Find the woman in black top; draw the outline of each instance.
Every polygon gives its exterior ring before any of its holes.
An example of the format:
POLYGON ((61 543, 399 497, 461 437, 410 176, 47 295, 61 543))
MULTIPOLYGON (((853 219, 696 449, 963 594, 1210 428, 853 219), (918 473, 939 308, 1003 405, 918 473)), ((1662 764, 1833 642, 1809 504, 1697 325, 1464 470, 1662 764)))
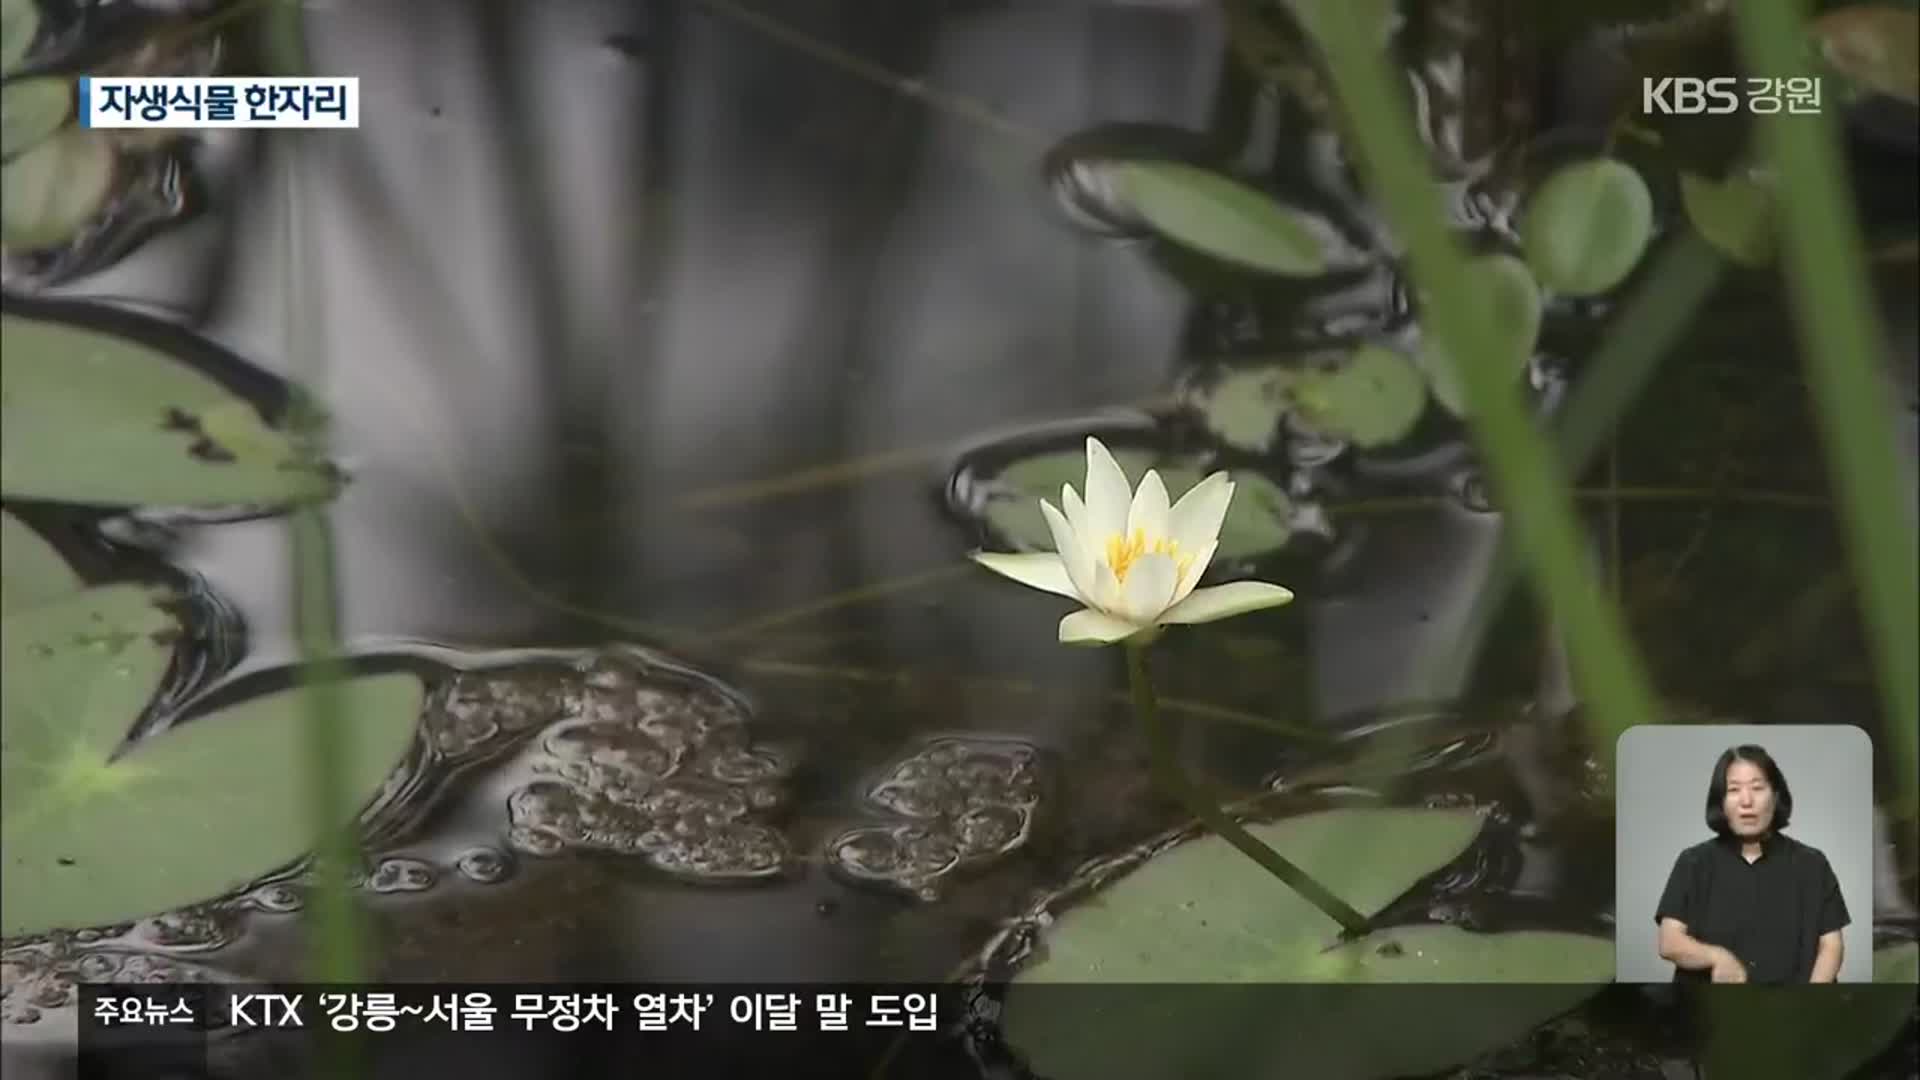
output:
POLYGON ((1656 910, 1659 956, 1675 965, 1675 981, 1781 983, 1836 982, 1844 957, 1842 930, 1850 921, 1835 875, 1823 853, 1782 834, 1791 817, 1792 795, 1777 763, 1760 746, 1744 745, 1726 750, 1715 765, 1706 800, 1706 822, 1716 836, 1680 852, 1656 910))

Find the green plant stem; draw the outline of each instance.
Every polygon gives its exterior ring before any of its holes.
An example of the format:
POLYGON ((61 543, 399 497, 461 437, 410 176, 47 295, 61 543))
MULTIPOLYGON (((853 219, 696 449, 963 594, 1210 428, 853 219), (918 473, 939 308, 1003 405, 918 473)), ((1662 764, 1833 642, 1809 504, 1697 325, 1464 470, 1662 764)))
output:
POLYGON ((1255 837, 1224 811, 1179 769, 1172 734, 1162 721, 1151 685, 1146 644, 1124 644, 1133 707, 1148 739, 1151 771, 1156 783, 1181 802, 1205 825, 1340 924, 1345 934, 1355 938, 1368 932, 1369 920, 1330 892, 1307 873, 1255 837))
MULTIPOLYGON (((1783 112, 1759 118, 1761 138, 1779 178, 1782 249, 1801 338, 1805 369, 1856 573, 1865 623, 1879 674, 1884 714, 1881 731, 1893 745, 1899 794, 1911 814, 1920 795, 1920 621, 1914 531, 1906 513, 1907 497, 1896 464, 1898 441, 1889 413, 1881 366, 1882 335, 1874 306, 1860 225, 1853 210, 1833 114, 1824 110, 1807 116, 1783 112)), ((1805 5, 1791 0, 1746 0, 1733 6, 1739 45, 1749 72, 1777 79, 1812 75, 1804 33, 1805 5)))
POLYGON ((302 680, 306 693, 306 801, 317 833, 313 862, 314 889, 308 911, 314 927, 313 975, 318 982, 357 983, 363 976, 358 922, 349 879, 357 857, 356 808, 345 801, 345 764, 349 754, 340 722, 339 691, 344 673, 337 652, 332 549, 322 509, 305 506, 295 511, 291 520, 295 565, 298 636, 303 658, 302 680))
MULTIPOLYGON (((1573 668, 1597 724, 1595 752, 1610 760, 1619 735, 1631 726, 1657 719, 1656 699, 1629 640, 1620 614, 1596 586, 1558 455, 1532 423, 1508 374, 1482 362, 1458 364, 1475 438, 1513 531, 1515 542, 1549 611, 1565 634, 1573 668)), ((1405 247, 1413 277, 1423 295, 1421 318, 1453 356, 1472 358, 1499 355, 1491 308, 1469 288, 1462 249, 1444 226, 1437 191, 1412 136, 1380 43, 1386 5, 1365 0, 1319 0, 1302 11, 1322 46, 1369 186, 1405 247)))

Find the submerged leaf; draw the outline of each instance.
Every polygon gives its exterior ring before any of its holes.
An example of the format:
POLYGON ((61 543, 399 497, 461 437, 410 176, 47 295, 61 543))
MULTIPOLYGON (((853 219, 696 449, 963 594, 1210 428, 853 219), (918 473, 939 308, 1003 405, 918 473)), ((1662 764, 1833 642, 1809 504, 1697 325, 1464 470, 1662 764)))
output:
MULTIPOLYGON (((8 776, 37 769, 54 779, 18 797, 9 791, 0 833, 5 873, 0 876, 0 907, 7 936, 100 925, 151 915, 216 897, 299 859, 309 850, 318 823, 308 820, 307 801, 293 796, 304 776, 308 690, 294 689, 242 702, 141 740, 110 761, 95 744, 68 734, 57 715, 44 707, 17 719, 8 708, 8 776)), ((336 716, 349 757, 338 765, 343 781, 365 804, 400 764, 414 738, 423 692, 419 679, 404 673, 359 678, 340 687, 336 716)))
POLYGON ((1618 160, 1602 158, 1566 165, 1550 175, 1528 199, 1521 232, 1527 261, 1539 283, 1562 294, 1591 297, 1612 289, 1624 281, 1637 264, 1652 238, 1653 204, 1650 191, 1638 171, 1618 160))
POLYGON ((1365 448, 1384 446, 1401 439, 1413 429, 1424 410, 1427 396, 1426 382, 1410 360, 1400 352, 1384 345, 1368 344, 1360 347, 1335 368, 1304 371, 1292 382, 1287 392, 1301 421, 1314 431, 1365 448))
MULTIPOLYGON (((1495 254, 1475 257, 1465 263, 1465 271, 1473 280, 1470 294, 1492 305, 1490 324, 1498 336, 1499 350, 1487 360, 1498 370, 1520 376, 1533 354, 1542 321, 1542 300, 1537 286, 1525 263, 1511 255, 1495 254)), ((1420 366, 1426 371, 1434 398, 1451 413, 1464 418, 1468 414, 1466 400, 1453 359, 1440 339, 1429 335, 1422 340, 1418 354, 1420 366)))
MULTIPOLYGON (((1340 945, 1337 924, 1217 836, 1209 835, 1171 847, 1059 914, 1040 940, 1039 959, 1014 975, 1002 1017, 1007 1039, 1039 1074, 1059 1080, 1216 1076, 1362 1078, 1425 1075, 1495 1048, 1584 999, 1612 977, 1612 942, 1582 935, 1547 932, 1483 934, 1448 926, 1395 927, 1340 945), (1401 1013, 1406 993, 1369 984, 1486 984, 1423 997, 1419 1015, 1401 1013)), ((1333 810, 1251 827, 1253 832, 1363 914, 1377 913, 1470 846, 1482 823, 1472 811, 1365 808, 1333 810)))
POLYGON ((1912 104, 1920 104, 1920 13, 1887 5, 1853 5, 1826 12, 1811 21, 1810 30, 1825 62, 1852 83, 1869 91, 1912 104))
POLYGON ((255 409, 219 384, 155 348, 108 332, 8 314, 0 318, 0 338, 8 361, 0 371, 0 489, 9 496, 109 505, 155 504, 166 505, 275 504, 327 496, 334 489, 331 477, 305 463, 287 433, 268 426, 255 409))
POLYGON ((1770 222, 1772 194, 1765 186, 1745 175, 1733 175, 1718 181, 1692 173, 1681 173, 1680 180, 1682 202, 1691 224, 1713 247, 1730 260, 1743 266, 1758 267, 1768 264, 1773 256, 1773 238, 1770 222))
POLYGON ((38 142, 30 149, 0 165, 0 240, 10 247, 32 250, 56 247, 71 240, 98 216, 112 194, 116 164, 116 150, 104 132, 68 128, 38 142))
MULTIPOLYGON (((1006 545, 1022 551, 1053 551, 1054 542, 1038 504, 1043 498, 1058 505, 1063 483, 1085 493, 1086 451, 1077 449, 1036 454, 1010 463, 990 479, 994 490, 983 511, 988 528, 1006 545)), ((1268 553, 1284 547, 1291 532, 1293 506, 1285 491, 1264 475, 1247 470, 1235 470, 1229 475, 1237 488, 1219 536, 1218 559, 1237 559, 1268 553)), ((1207 475, 1188 465, 1163 461, 1150 451, 1116 446, 1112 452, 1131 483, 1137 486, 1149 467, 1159 471, 1171 499, 1176 501, 1207 475)))
POLYGON ((72 86, 65 78, 41 77, 9 82, 0 87, 0 159, 8 159, 38 144, 59 129, 72 113, 72 86))
POLYGON ((83 583, 54 547, 12 514, 0 512, 0 614, 9 614, 17 610, 37 605, 79 590, 83 583))
POLYGON ((1132 210, 1168 240, 1208 255, 1266 273, 1289 276, 1318 276, 1349 260, 1343 241, 1319 219, 1280 203, 1275 197, 1227 177, 1190 165, 1164 161, 1140 161, 1114 165, 1119 186, 1132 210))

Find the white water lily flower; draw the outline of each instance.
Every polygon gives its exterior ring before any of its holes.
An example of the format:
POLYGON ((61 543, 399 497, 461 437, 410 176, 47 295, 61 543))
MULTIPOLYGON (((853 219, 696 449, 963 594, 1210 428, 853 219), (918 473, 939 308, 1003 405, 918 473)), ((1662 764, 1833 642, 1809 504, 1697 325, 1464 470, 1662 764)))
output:
POLYGON ((986 567, 1029 586, 1078 600, 1088 606, 1061 619, 1058 639, 1064 643, 1105 644, 1152 632, 1162 625, 1204 623, 1289 602, 1294 596, 1286 587, 1245 580, 1199 590, 1194 587, 1212 560, 1234 489, 1225 472, 1214 472, 1172 505, 1158 471, 1148 470, 1135 492, 1118 463, 1100 441, 1089 436, 1085 501, 1069 483, 1061 489, 1062 510, 1041 499, 1041 507, 1058 550, 1051 553, 1011 554, 976 552, 971 557, 986 567))

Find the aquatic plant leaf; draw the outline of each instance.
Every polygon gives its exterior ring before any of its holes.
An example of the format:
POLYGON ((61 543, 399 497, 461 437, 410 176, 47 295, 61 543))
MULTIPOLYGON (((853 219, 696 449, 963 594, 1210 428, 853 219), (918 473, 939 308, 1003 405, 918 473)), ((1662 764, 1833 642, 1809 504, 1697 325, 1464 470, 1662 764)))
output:
POLYGON ((1282 204, 1273 196, 1232 179, 1196 166, 1166 161, 1138 161, 1113 166, 1117 184, 1131 209, 1167 239, 1196 251, 1261 272, 1296 277, 1320 276, 1347 260, 1343 241, 1319 220, 1282 204))
MULTIPOLYGON (((1612 978, 1614 959, 1610 940, 1557 932, 1478 933, 1443 925, 1395 927, 1338 945, 1338 925, 1215 835, 1176 844, 1062 913, 1040 939, 1039 959, 1014 975, 1002 1012, 1005 1037, 1039 1074, 1062 1080, 1179 1076, 1365 1078, 1428 1074, 1496 1048, 1581 1001, 1612 978), (1394 1011, 1407 996, 1380 983, 1485 983, 1422 998, 1418 1015, 1394 1011)), ((1376 913, 1468 848, 1482 825, 1474 811, 1360 808, 1326 811, 1249 828, 1364 914, 1376 913)))
POLYGON ((36 0, 0 0, 0 75, 10 74, 30 50, 38 32, 41 19, 36 0))
POLYGON ((10 158, 36 145, 57 131, 70 117, 72 105, 72 86, 65 78, 43 77, 13 81, 0 86, 0 159, 10 158))
POLYGON ((1883 5, 1866 4, 1843 7, 1822 14, 1811 21, 1808 28, 1825 63, 1855 87, 1912 104, 1920 104, 1920 12, 1883 5))
POLYGON ((11 514, 0 511, 0 615, 44 603, 79 590, 83 583, 54 547, 28 526, 11 514))
POLYGON ((1707 1077, 1778 1075, 1804 1080, 1840 1080, 1889 1047, 1908 1026, 1914 1006, 1914 984, 1920 980, 1920 944, 1908 942, 1877 950, 1873 956, 1875 982, 1817 986, 1767 986, 1750 984, 1706 987, 1707 1037, 1703 1055, 1707 1077))
POLYGON ((1647 248, 1653 231, 1653 201, 1646 183, 1637 171, 1619 160, 1600 158, 1567 165, 1552 173, 1528 199, 1521 230, 1526 261, 1542 286, 1572 296, 1592 296, 1611 290, 1627 278, 1647 248))
MULTIPOLYGON (((1499 370, 1510 371, 1517 377, 1524 371, 1537 342, 1542 319, 1542 297, 1527 264, 1510 255, 1494 254, 1467 259, 1464 270, 1476 278, 1475 293, 1494 306, 1493 326, 1499 334, 1500 350, 1489 360, 1499 370)), ((1432 396, 1453 415, 1464 418, 1469 413, 1454 361, 1438 337, 1426 336, 1421 342, 1416 358, 1427 375, 1432 396)))
POLYGON ((115 148, 104 132, 69 128, 44 139, 0 167, 0 237, 8 246, 30 251, 56 247, 72 239, 96 218, 112 194, 116 164, 115 148))
MULTIPOLYGON (((1055 545, 1038 503, 1043 498, 1058 506, 1063 483, 1085 494, 1086 450, 1076 449, 1041 453, 1008 464, 990 479, 994 490, 984 508, 985 523, 1000 540, 1016 550, 1053 551, 1055 545)), ((1291 534, 1293 506, 1285 491, 1264 475, 1248 470, 1231 470, 1230 477, 1237 489, 1220 533, 1216 559, 1237 559, 1268 553, 1283 547, 1291 534)), ((1190 465, 1161 461, 1152 451, 1118 446, 1111 451, 1132 484, 1137 485, 1148 468, 1157 468, 1174 502, 1207 475, 1190 465)))
POLYGON ((1282 419, 1290 404, 1284 393, 1296 375, 1289 368, 1271 367, 1229 370, 1199 395, 1198 408, 1206 429, 1228 447, 1248 452, 1263 453, 1271 450, 1279 434, 1282 419))
POLYGON ((9 610, 0 623, 0 658, 5 674, 0 685, 0 817, 11 818, 17 807, 89 762, 103 761, 121 744, 157 690, 171 660, 179 623, 164 607, 170 597, 167 592, 130 584, 89 589, 18 611, 9 610))
MULTIPOLYGON (((97 754, 97 745, 66 737, 58 717, 45 708, 8 720, 8 756, 24 753, 56 779, 21 798, 11 797, 1 827, 0 932, 9 936, 105 924, 150 915, 213 898, 304 857, 316 833, 304 800, 296 796, 304 774, 307 690, 302 687, 249 700, 188 721, 131 745, 116 759, 97 754), (23 727, 23 751, 13 749, 14 728, 23 727)), ((409 674, 383 674, 353 680, 339 687, 337 721, 348 756, 339 766, 346 785, 369 801, 398 766, 413 741, 424 694, 420 681, 409 674)))
POLYGON ((1337 367, 1301 372, 1286 391, 1301 422, 1317 432, 1366 448, 1388 445, 1406 436, 1418 422, 1427 402, 1427 385, 1424 376, 1403 353, 1381 344, 1362 345, 1337 367))
POLYGON ((0 374, 0 491, 9 496, 103 505, 183 505, 278 504, 330 495, 335 484, 326 473, 306 465, 287 433, 268 426, 252 406, 209 378, 152 347, 107 332, 9 314, 0 317, 0 347, 8 358, 0 374))
POLYGON ((1772 203, 1772 193, 1754 178, 1736 174, 1719 181, 1692 173, 1682 173, 1679 178, 1682 202, 1690 223, 1713 247, 1732 262, 1749 267, 1763 267, 1772 260, 1774 239, 1770 223, 1772 203))

